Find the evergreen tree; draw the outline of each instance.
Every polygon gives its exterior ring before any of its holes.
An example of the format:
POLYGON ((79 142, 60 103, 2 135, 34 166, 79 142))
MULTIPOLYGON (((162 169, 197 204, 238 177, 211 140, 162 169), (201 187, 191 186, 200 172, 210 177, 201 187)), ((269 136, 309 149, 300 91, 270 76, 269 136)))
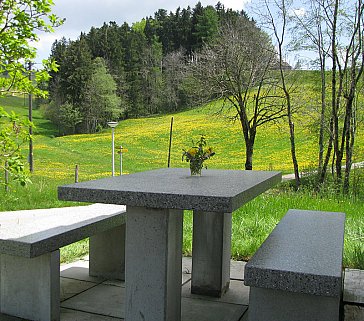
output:
POLYGON ((214 7, 210 6, 204 7, 199 1, 193 9, 189 7, 183 9, 177 8, 175 12, 169 12, 160 8, 154 15, 135 23, 130 27, 126 22, 119 27, 115 22, 104 23, 100 28, 92 27, 87 35, 83 34, 75 41, 67 41, 63 39, 54 43, 52 51, 52 58, 56 59, 60 65, 59 74, 52 74, 53 78, 49 84, 52 103, 49 107, 54 110, 48 113, 59 122, 60 107, 64 106, 63 110, 69 112, 71 118, 77 119, 77 124, 67 129, 73 128, 77 131, 94 131, 98 125, 102 125, 92 110, 85 109, 85 99, 91 99, 88 92, 93 70, 92 61, 98 58, 103 58, 107 69, 116 84, 116 94, 119 98, 118 115, 123 118, 136 117, 173 110, 179 110, 197 101, 193 97, 199 91, 190 74, 187 66, 200 50, 206 45, 213 42, 216 38, 219 26, 224 21, 239 17, 239 13, 231 10, 225 10, 223 5, 219 3, 214 7), (83 122, 79 123, 78 113, 81 117, 83 122), (68 106, 72 106, 72 113, 68 106))
POLYGON ((104 59, 99 57, 92 62, 92 74, 85 87, 84 98, 81 110, 83 117, 82 125, 85 132, 90 133, 96 132, 99 128, 106 127, 107 121, 119 119, 122 110, 120 108, 120 99, 116 94, 116 90, 117 88, 116 83, 108 70, 104 59))
POLYGON ((202 9, 202 13, 196 15, 196 23, 194 28, 193 36, 196 38, 195 49, 203 48, 202 47, 204 44, 209 43, 217 36, 219 24, 219 20, 218 15, 216 11, 211 5, 207 7, 202 9))

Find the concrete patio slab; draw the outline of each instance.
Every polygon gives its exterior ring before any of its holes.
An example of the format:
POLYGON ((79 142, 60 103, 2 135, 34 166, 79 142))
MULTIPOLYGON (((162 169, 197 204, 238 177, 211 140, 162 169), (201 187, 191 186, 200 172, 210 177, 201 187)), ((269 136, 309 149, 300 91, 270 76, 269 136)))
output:
MULTIPOLYGON (((343 298, 344 302, 353 303, 358 303, 364 305, 364 272, 363 270, 351 269, 346 269, 345 271, 344 288, 344 296, 343 298)), ((364 316, 363 319, 364 321, 364 316)))
POLYGON ((78 280, 74 279, 60 277, 60 300, 61 302, 66 300, 72 297, 93 287, 97 285, 97 283, 78 280))
POLYGON ((101 277, 95 277, 89 276, 89 261, 85 260, 80 260, 76 262, 74 262, 69 264, 61 265, 60 274, 61 277, 70 278, 85 281, 97 283, 101 283, 105 281, 106 281, 106 279, 101 277))
POLYGON ((345 305, 344 310, 344 320, 347 321, 360 321, 364 320, 364 306, 350 305, 345 305))
MULTIPOLYGON (((81 260, 73 263, 61 266, 61 297, 63 301, 61 305, 61 321, 124 321, 125 282, 114 280, 103 281, 98 278, 88 278, 88 260, 81 260)), ((183 258, 182 274, 188 281, 182 288, 182 321, 247 321, 248 309, 247 311, 249 287, 244 286, 242 281, 232 279, 229 291, 222 299, 197 295, 189 293, 190 285, 191 258, 183 258)), ((362 300, 361 292, 364 272, 359 270, 347 270, 345 277, 345 300, 362 300)), ((364 306, 361 301, 357 303, 345 304, 344 311, 345 317, 344 321, 364 321, 364 306)), ((232 261, 231 266, 231 277, 240 277, 245 263, 232 261)), ((28 321, 28 320, 0 314, 0 321, 28 321)))
MULTIPOLYGON (((62 308, 67 308, 74 311, 79 311, 117 318, 124 319, 125 311, 124 303, 125 301, 125 289, 119 286, 113 286, 101 284, 65 301, 61 303, 62 308)), ((182 298, 182 321, 238 321, 243 314, 247 307, 239 304, 223 302, 228 300, 209 298, 210 300, 204 300, 202 296, 194 296, 194 298, 182 298)), ((234 301, 238 301, 236 297, 234 301)), ((62 316, 61 320, 64 321, 62 316)))
POLYGON ((247 308, 247 306, 226 303, 221 302, 207 301, 198 299, 186 298, 182 298, 182 321, 239 321, 245 312, 247 308))
POLYGON ((192 257, 183 257, 182 262, 182 273, 185 274, 191 274, 192 272, 192 257))
POLYGON ((72 298, 61 303, 61 307, 85 312, 99 314, 119 318, 123 318, 125 314, 125 288, 117 286, 113 286, 102 284, 100 284, 72 298))
POLYGON ((236 280, 244 280, 244 269, 247 262, 241 261, 231 261, 230 270, 230 278, 236 280))
MULTIPOLYGON (((230 278, 236 280, 243 280, 244 278, 244 269, 247 262, 243 261, 231 261, 230 272, 230 278)), ((191 274, 192 272, 192 257, 183 257, 182 264, 182 273, 185 274, 191 274)))
MULTIPOLYGON (((189 281, 190 281, 191 277, 192 257, 184 257, 182 263, 182 285, 183 285, 189 281)), ((102 284, 109 285, 117 286, 121 287, 125 287, 125 281, 117 280, 107 280, 103 282, 102 283, 102 284)), ((86 265, 87 267, 87 262, 83 263, 84 268, 86 265)))
MULTIPOLYGON (((73 309, 68 309, 62 308, 61 311, 61 320, 64 321, 115 321, 120 319, 116 319, 113 317, 104 316, 99 314, 93 314, 85 312, 72 310, 73 309)), ((13 320, 8 320, 11 321, 13 320)))
POLYGON ((125 288, 125 281, 117 280, 107 280, 101 283, 104 285, 107 285, 121 287, 125 288))
POLYGON ((191 294, 191 282, 187 282, 182 288, 182 296, 185 298, 199 299, 209 301, 221 302, 242 305, 249 305, 249 287, 245 286, 243 282, 235 280, 231 280, 229 289, 221 298, 191 294))

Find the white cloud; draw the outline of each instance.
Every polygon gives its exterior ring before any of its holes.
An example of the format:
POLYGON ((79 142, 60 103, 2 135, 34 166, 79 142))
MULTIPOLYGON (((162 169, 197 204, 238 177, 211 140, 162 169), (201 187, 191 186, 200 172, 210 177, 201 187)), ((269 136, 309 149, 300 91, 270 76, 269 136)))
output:
POLYGON ((302 7, 301 8, 295 9, 293 9, 293 12, 292 12, 294 16, 296 16, 301 17, 305 15, 306 11, 306 9, 302 7))

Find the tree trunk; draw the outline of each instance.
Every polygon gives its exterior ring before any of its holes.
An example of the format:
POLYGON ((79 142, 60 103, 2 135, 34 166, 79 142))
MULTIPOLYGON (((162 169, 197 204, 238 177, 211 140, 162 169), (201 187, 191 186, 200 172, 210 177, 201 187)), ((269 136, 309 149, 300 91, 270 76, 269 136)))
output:
POLYGON ((339 143, 339 121, 338 110, 340 102, 339 94, 337 91, 337 62, 338 56, 336 42, 337 27, 337 23, 339 4, 339 0, 335 0, 334 7, 333 19, 332 28, 332 39, 331 44, 332 56, 332 108, 333 132, 332 132, 334 152, 336 161, 335 162, 336 178, 335 180, 337 185, 340 185, 341 179, 341 160, 342 158, 340 154, 339 143))
POLYGON ((249 140, 247 141, 246 142, 246 157, 245 166, 245 170, 252 170, 253 168, 253 151, 254 143, 250 142, 250 140, 249 140))
POLYGON ((292 121, 292 119, 291 114, 288 115, 289 123, 290 135, 291 155, 294 169, 295 181, 295 187, 297 191, 299 187, 301 182, 300 183, 299 168, 298 163, 296 155, 295 139, 294 124, 292 121))
POLYGON ((351 89, 347 98, 346 109, 346 113, 348 117, 347 122, 345 136, 345 145, 346 159, 344 179, 343 186, 343 192, 347 194, 349 192, 350 178, 350 174, 353 161, 352 158, 355 139, 356 133, 356 116, 354 108, 355 87, 354 83, 355 79, 355 69, 352 72, 352 80, 351 89))
POLYGON ((320 55, 321 77, 321 110, 320 121, 319 144, 319 150, 318 173, 318 179, 320 182, 322 177, 323 178, 322 182, 323 181, 326 175, 326 171, 327 167, 326 165, 325 170, 324 172, 324 139, 325 127, 326 99, 326 79, 325 62, 325 58, 320 55))
POLYGON ((331 117, 330 124, 330 135, 327 147, 327 150, 325 158, 322 165, 322 170, 319 174, 319 185, 321 185, 324 183, 326 176, 328 165, 330 160, 333 147, 333 120, 331 117))

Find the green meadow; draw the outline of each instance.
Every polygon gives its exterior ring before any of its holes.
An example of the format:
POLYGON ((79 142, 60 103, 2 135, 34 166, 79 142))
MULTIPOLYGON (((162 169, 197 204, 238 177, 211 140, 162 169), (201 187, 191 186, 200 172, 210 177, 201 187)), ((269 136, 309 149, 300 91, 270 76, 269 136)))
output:
MULTIPOLYGON (((216 151, 216 155, 206 162, 209 169, 244 169, 244 144, 239 122, 230 122, 225 116, 215 114, 219 106, 215 103, 191 110, 174 114, 121 121, 115 131, 115 146, 122 146, 128 150, 123 155, 123 175, 167 166, 170 124, 173 116, 173 132, 171 156, 171 167, 188 167, 187 163, 181 161, 182 149, 190 147, 192 139, 197 140, 200 134, 205 134, 208 142, 216 151)), ((58 130, 48 121, 44 119, 39 110, 34 110, 33 117, 36 128, 34 132, 34 173, 31 177, 33 183, 23 188, 16 185, 11 185, 12 193, 0 192, 0 211, 77 205, 75 203, 58 201, 57 196, 57 186, 74 182, 75 165, 79 166, 79 181, 101 178, 111 175, 111 130, 105 130, 96 134, 57 137, 58 130)), ((362 198, 351 196, 343 197, 329 191, 322 194, 318 194, 307 188, 295 193, 288 188, 286 182, 278 186, 245 205, 233 214, 233 229, 232 254, 234 259, 247 259, 252 255, 289 208, 294 208, 345 212, 347 216, 344 256, 344 266, 364 269, 364 206, 362 198)), ((281 123, 259 128, 254 153, 253 166, 255 170, 279 170, 284 174, 293 172, 290 157, 290 145, 286 123, 281 123)), ((297 153, 301 171, 306 171, 313 168, 317 157, 317 141, 315 125, 309 122, 309 118, 301 114, 296 116, 297 153)), ((22 97, 6 97, 0 99, 0 104, 7 110, 12 110, 23 115, 27 115, 27 100, 22 97)), ((87 253, 87 240, 62 249, 61 253, 63 262, 72 260, 87 253)), ((192 249, 192 213, 186 210, 184 221, 184 253, 190 256, 192 249)), ((364 161, 364 136, 359 128, 355 161, 364 161)), ((364 177, 357 174, 357 183, 362 189, 364 177)), ((119 155, 116 153, 116 174, 119 170, 119 155)), ((27 152, 27 146, 23 146, 25 156, 27 152)))

